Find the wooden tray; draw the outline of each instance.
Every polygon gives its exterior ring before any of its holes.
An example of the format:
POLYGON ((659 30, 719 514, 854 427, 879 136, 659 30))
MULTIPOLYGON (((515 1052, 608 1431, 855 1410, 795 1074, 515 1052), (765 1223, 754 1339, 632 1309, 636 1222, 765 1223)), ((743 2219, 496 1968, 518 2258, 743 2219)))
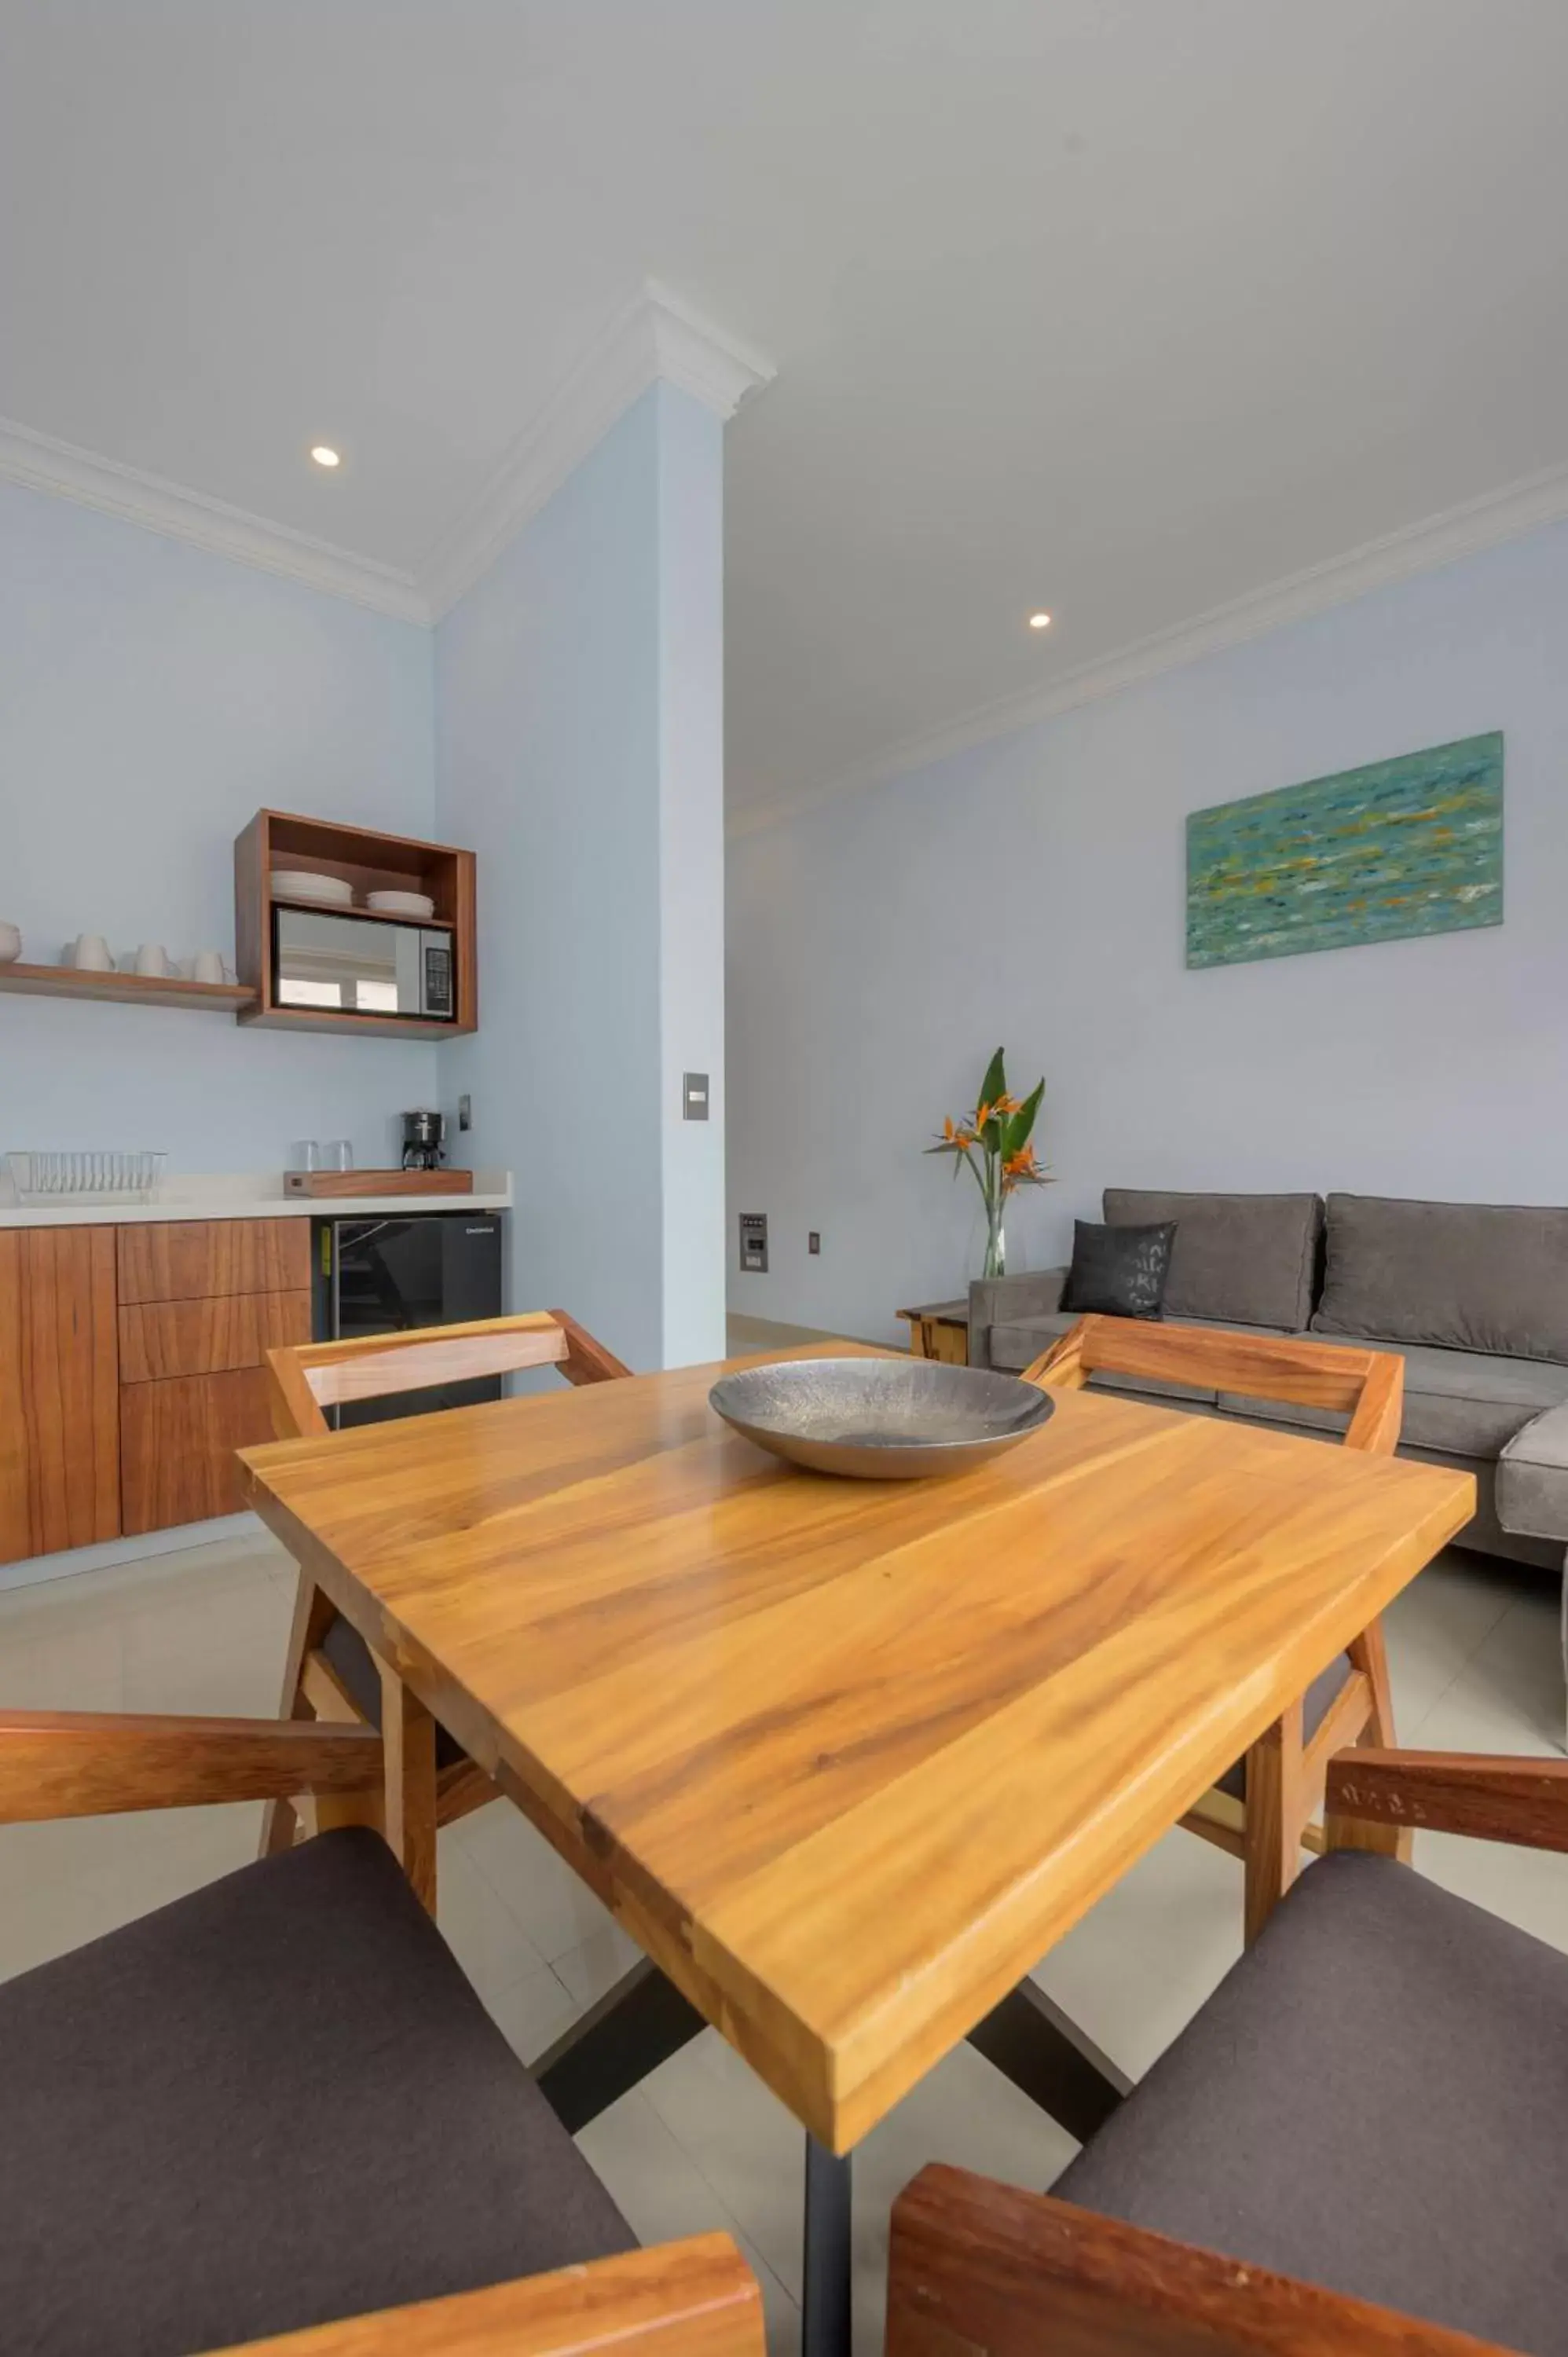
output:
POLYGON ((285 1174, 285 1191, 286 1195, 328 1199, 338 1197, 428 1196, 472 1193, 474 1186, 474 1172, 462 1169, 359 1169, 351 1171, 291 1171, 285 1174))

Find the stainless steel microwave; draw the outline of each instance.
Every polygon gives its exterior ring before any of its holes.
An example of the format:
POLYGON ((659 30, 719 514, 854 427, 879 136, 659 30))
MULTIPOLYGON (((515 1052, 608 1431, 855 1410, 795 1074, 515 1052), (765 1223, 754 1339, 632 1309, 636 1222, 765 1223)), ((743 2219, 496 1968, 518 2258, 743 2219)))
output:
POLYGON ((456 1017, 451 932, 371 918, 279 908, 274 909, 273 997, 275 1005, 378 1016, 398 1016, 450 1021, 456 1017))

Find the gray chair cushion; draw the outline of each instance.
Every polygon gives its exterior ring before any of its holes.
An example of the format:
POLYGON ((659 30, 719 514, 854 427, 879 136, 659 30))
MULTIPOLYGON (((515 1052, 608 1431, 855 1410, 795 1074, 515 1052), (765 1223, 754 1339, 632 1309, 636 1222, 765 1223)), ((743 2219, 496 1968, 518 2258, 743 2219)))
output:
POLYGON ((1497 1469, 1496 1506, 1498 1519, 1508 1531, 1539 1536, 1568 1546, 1568 1405, 1560 1405, 1534 1418, 1506 1445, 1497 1469))
POLYGON ((1341 1853, 1309 1867, 1258 1943, 1055 2188, 1083 2207, 1543 2357, 1568 2357, 1568 2207, 1563 2201, 1563 2158, 1568 2147, 1568 1958, 1387 1859, 1341 1853))
POLYGON ((1328 1197, 1324 1289, 1312 1325, 1319 1330, 1538 1360, 1568 1361, 1568 1209, 1459 1204, 1334 1195, 1328 1197))
POLYGON ((1106 1189, 1103 1198, 1104 1219, 1112 1224, 1176 1222, 1176 1231, 1164 1300, 1165 1316, 1291 1330, 1304 1329, 1311 1313, 1324 1207, 1316 1195, 1230 1195, 1106 1189))
POLYGON ((381 2307, 442 2295, 633 2247, 631 2233, 482 2007, 379 1836, 342 1830, 253 1866, 0 1987, 0 2313, 5 2347, 37 2357, 175 2357, 381 2307))

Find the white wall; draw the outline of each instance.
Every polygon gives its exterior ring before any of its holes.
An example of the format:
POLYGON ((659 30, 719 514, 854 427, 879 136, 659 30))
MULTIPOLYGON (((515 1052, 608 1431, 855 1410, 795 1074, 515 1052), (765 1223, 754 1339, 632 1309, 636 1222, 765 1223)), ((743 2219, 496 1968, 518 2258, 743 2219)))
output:
POLYGON ((436 630, 438 833, 478 852, 481 1030, 442 1049, 443 1103, 472 1093, 476 1157, 518 1174, 510 1285, 516 1307, 564 1307, 637 1368, 720 1355, 723 1346, 723 1126, 676 1124, 681 1070, 707 1067, 722 1087, 723 858, 720 749, 722 427, 685 394, 658 384, 627 413, 436 630))
MULTIPOLYGON (((428 837, 434 830, 431 634, 59 499, 0 484, 0 913, 22 926, 27 960, 51 963, 79 931, 102 931, 120 952, 155 939, 177 956, 209 945, 233 954, 232 838, 263 804, 428 837)), ((435 1101, 436 1050, 418 1044, 242 1031, 226 1016, 0 996, 0 1146, 164 1146, 178 1170, 280 1169, 294 1138, 349 1136, 361 1163, 388 1159, 399 1109, 435 1101)))
POLYGON ((1008 1232, 1034 1266, 1065 1256, 1073 1215, 1096 1217, 1102 1185, 1348 1189, 1468 1199, 1568 1201, 1568 526, 1553 527, 730 845, 729 913, 730 1266, 737 1210, 770 1213, 770 1275, 729 1277, 735 1309, 892 1339, 897 1306, 960 1292, 978 1265, 972 1183, 919 1152, 941 1115, 971 1105, 989 1051, 1004 1040, 1015 1086, 1048 1077, 1038 1142, 1059 1183, 1021 1201, 1008 1232), (1185 817, 1189 810, 1497 727, 1506 732, 1505 924, 1502 928, 1190 973, 1184 968, 1185 817), (822 1232, 822 1258, 807 1258, 809 1227, 822 1232))

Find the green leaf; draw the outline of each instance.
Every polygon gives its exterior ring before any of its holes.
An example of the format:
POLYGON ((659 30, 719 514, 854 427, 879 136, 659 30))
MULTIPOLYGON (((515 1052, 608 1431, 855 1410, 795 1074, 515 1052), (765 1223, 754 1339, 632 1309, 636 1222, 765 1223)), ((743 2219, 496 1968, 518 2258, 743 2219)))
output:
POLYGON ((1008 1119, 1004 1152, 1009 1157, 1018 1152, 1028 1143, 1043 1096, 1045 1083, 1043 1076, 1033 1092, 1024 1102, 1018 1113, 1008 1119))
POLYGON ((1004 1091, 1004 1049, 999 1046, 987 1068, 978 1102, 983 1104, 993 1104, 1004 1091))

